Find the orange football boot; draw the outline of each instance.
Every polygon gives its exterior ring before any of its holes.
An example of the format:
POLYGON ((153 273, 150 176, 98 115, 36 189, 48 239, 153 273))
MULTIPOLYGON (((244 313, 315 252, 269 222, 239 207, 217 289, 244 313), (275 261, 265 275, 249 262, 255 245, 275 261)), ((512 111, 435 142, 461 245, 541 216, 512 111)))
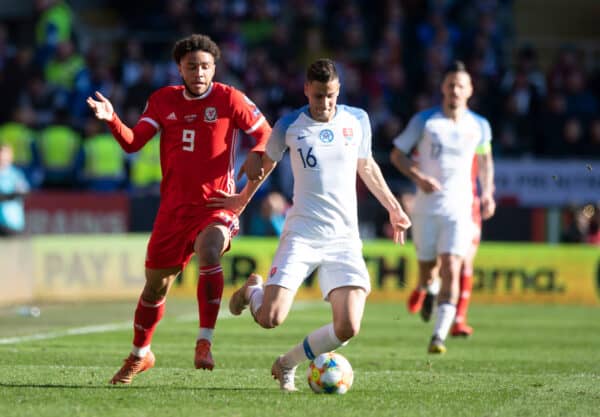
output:
POLYGON ((211 346, 211 342, 205 339, 199 339, 196 344, 195 353, 194 364, 196 369, 213 370, 215 364, 210 350, 211 346))
POLYGON ((150 351, 142 358, 136 356, 132 353, 125 359, 123 365, 110 381, 111 384, 130 384, 134 376, 155 366, 155 355, 150 351))
POLYGON ((410 314, 414 314, 420 311, 423 305, 425 298, 426 294, 426 290, 418 288, 415 288, 411 293, 407 301, 407 308, 410 314))

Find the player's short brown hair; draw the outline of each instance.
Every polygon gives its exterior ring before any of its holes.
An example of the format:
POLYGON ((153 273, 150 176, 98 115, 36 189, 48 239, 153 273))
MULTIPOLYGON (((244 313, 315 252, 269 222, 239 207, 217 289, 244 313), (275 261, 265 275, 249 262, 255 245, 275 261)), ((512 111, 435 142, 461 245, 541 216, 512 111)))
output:
POLYGON ((200 50, 211 54, 216 62, 220 59, 220 50, 217 44, 208 36, 201 34, 193 34, 185 38, 178 40, 175 44, 173 50, 173 57, 176 63, 179 64, 182 58, 189 52, 200 50))
POLYGON ((466 66, 463 61, 458 60, 454 60, 445 70, 443 74, 445 78, 448 74, 462 72, 468 73, 466 66))
POLYGON ((317 60, 310 65, 307 69, 306 74, 306 79, 308 82, 315 81, 325 83, 339 78, 334 62, 329 59, 323 58, 317 60))

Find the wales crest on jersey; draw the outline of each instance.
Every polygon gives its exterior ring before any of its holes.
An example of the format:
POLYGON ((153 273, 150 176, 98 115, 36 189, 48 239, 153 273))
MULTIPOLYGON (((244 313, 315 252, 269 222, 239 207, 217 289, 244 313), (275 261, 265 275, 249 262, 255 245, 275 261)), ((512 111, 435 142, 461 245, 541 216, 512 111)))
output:
POLYGON ((204 121, 207 122, 216 122, 217 118, 218 118, 216 108, 214 107, 208 107, 205 109, 204 116, 204 121))

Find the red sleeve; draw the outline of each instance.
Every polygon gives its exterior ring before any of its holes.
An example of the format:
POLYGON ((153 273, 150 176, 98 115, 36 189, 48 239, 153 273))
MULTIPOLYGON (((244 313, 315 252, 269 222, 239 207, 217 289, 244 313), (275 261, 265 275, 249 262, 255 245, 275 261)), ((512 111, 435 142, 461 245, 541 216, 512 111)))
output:
POLYGON ((112 133, 124 151, 128 153, 132 153, 137 151, 143 147, 155 134, 157 130, 153 125, 147 122, 142 119, 131 129, 124 124, 119 118, 115 112, 113 115, 113 119, 107 122, 108 125, 112 133))
POLYGON ((251 149, 252 152, 264 153, 268 140, 271 134, 272 129, 269 124, 265 119, 265 122, 256 130, 250 134, 256 141, 256 143, 251 149))
POLYGON ((233 109, 234 120, 237 126, 247 134, 253 137, 256 141, 254 146, 251 151, 260 153, 264 152, 268 140, 271 132, 271 127, 260 110, 246 95, 235 89, 232 89, 231 102, 233 109))

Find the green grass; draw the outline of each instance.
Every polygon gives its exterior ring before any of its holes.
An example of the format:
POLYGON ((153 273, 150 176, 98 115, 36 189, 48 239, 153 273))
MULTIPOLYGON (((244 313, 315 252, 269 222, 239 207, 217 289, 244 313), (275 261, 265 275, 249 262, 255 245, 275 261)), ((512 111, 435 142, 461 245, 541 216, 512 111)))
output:
POLYGON ((128 353, 131 337, 129 325, 136 302, 102 303, 85 307, 78 304, 43 306, 40 318, 17 316, 12 309, 0 310, 0 416, 154 416, 312 416, 533 416, 600 416, 600 309, 591 307, 557 306, 472 306, 471 323, 477 331, 471 339, 448 339, 448 353, 440 358, 427 355, 425 351, 432 327, 405 312, 404 305, 370 303, 367 307, 361 335, 340 351, 353 363, 356 380, 350 392, 343 396, 314 395, 303 379, 307 363, 299 368, 297 384, 302 391, 290 395, 282 394, 270 376, 270 366, 277 355, 286 351, 309 332, 331 320, 326 303, 299 303, 282 327, 267 331, 256 326, 247 313, 238 319, 222 314, 215 337, 214 355, 218 366, 212 373, 193 369, 193 348, 197 328, 194 301, 170 299, 165 318, 157 330, 153 344, 157 360, 156 368, 137 377, 131 386, 110 387, 107 382, 128 353), (65 330, 107 323, 120 323, 122 327, 107 332, 62 336, 65 330), (50 333, 58 337, 1 344, 7 337, 50 333))

